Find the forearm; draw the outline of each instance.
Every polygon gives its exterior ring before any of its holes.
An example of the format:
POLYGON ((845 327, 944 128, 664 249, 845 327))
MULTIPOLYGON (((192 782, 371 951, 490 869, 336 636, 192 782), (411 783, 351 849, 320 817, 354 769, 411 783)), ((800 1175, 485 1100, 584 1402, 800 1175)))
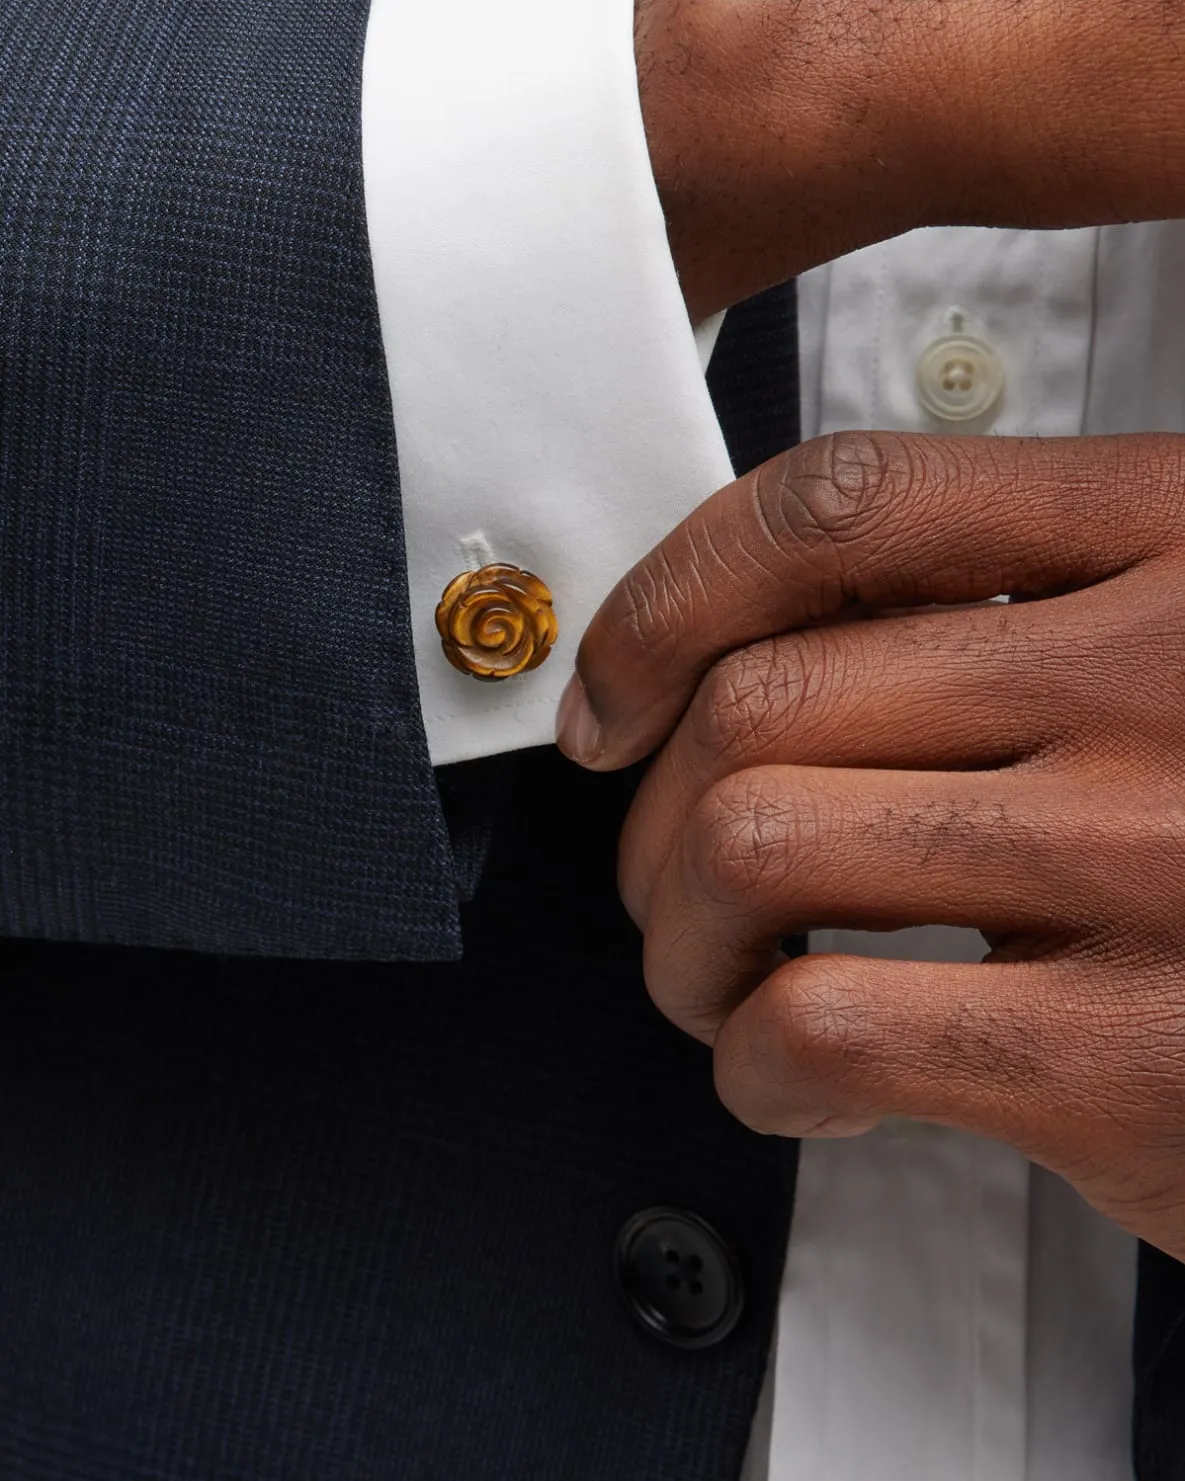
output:
POLYGON ((1088 6, 1051 0, 836 0, 639 0, 637 42, 641 96, 656 174, 689 307, 697 318, 828 258, 918 225, 955 223, 1060 227, 1185 214, 1185 11, 1162 0, 1107 0, 1088 6))

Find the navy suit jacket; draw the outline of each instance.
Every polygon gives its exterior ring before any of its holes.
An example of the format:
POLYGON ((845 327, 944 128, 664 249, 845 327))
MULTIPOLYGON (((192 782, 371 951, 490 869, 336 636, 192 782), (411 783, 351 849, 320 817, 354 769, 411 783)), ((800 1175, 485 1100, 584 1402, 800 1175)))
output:
MULTIPOLYGON (((13 1481, 519 1481, 724 1481, 738 1472, 765 1360, 791 1211, 795 1147, 744 1133, 715 1103, 706 1053, 663 1024, 645 1000, 636 935, 613 895, 613 846, 631 778, 585 778, 548 753, 434 777, 426 754, 412 662, 396 452, 365 229, 358 126, 366 0, 0 0, 0 1139, 0 1475, 13 1481), (745 1314, 726 1340, 698 1352, 670 1346, 639 1326, 614 1282, 614 1240, 633 1213, 664 1204, 706 1216, 734 1247, 746 1293, 745 1314)), ((712 379, 735 461, 745 467, 790 441, 789 298, 776 294, 731 315, 712 379)), ((1140 1481, 1185 1477, 1185 1301, 1179 1265, 1147 1253, 1136 1334, 1140 1481)))

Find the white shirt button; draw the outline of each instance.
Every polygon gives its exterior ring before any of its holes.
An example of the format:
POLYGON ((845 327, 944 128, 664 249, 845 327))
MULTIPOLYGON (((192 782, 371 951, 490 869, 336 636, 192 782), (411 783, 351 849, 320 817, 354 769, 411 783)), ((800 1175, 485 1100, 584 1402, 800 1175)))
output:
POLYGON ((966 334, 954 334, 936 340, 922 353, 917 366, 917 392, 921 404, 932 416, 944 422, 959 423, 977 419, 987 414, 999 401, 1004 385, 1003 367, 994 350, 982 341, 966 334))

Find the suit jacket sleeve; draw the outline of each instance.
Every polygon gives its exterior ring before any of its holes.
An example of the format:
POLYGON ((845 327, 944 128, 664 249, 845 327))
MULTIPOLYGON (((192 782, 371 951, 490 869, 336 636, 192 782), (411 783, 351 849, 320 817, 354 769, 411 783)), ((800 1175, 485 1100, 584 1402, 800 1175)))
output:
POLYGON ((447 957, 459 951, 452 859, 426 752, 412 662, 394 436, 365 226, 358 125, 366 0, 216 0, 189 6, 165 0, 0 0, 0 860, 0 931, 9 935, 296 956, 447 957))

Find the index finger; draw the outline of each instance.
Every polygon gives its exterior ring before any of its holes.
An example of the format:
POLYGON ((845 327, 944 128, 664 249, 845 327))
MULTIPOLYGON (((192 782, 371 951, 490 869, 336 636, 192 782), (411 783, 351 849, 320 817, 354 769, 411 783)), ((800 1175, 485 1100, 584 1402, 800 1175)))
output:
POLYGON ((600 771, 627 765, 654 750, 674 728, 703 674, 720 656, 764 638, 839 615, 854 604, 871 608, 978 602, 1005 593, 1037 593, 1093 584, 1160 550, 1179 530, 1185 502, 1185 439, 1154 435, 1055 439, 958 438, 861 432, 830 435, 796 447, 719 491, 693 513, 624 577, 597 612, 580 645, 574 678, 560 708, 557 739, 570 758, 600 771))

